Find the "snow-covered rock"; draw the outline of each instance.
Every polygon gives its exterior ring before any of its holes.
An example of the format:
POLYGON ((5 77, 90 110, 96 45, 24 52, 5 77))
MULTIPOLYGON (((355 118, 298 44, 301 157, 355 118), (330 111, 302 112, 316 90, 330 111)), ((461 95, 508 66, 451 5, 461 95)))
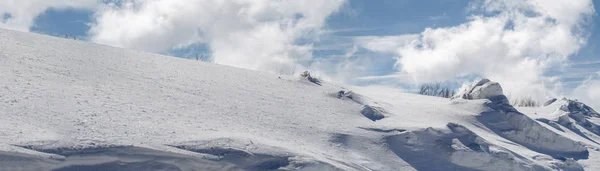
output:
POLYGON ((374 106, 365 105, 361 111, 362 114, 366 117, 373 121, 376 121, 384 118, 386 116, 384 116, 381 108, 373 107, 374 106))
POLYGON ((490 100, 486 104, 491 110, 482 113, 477 118, 487 127, 503 137, 527 147, 535 151, 549 155, 558 158, 578 158, 576 159, 588 158, 588 152, 586 147, 581 143, 562 136, 548 129, 519 111, 511 105, 506 97, 502 92, 502 88, 498 83, 485 79, 479 79, 470 85, 459 97, 465 99, 485 99, 490 100))
POLYGON ((600 126, 598 122, 600 119, 600 115, 595 110, 583 103, 575 100, 571 100, 566 98, 562 98, 561 100, 556 100, 555 102, 541 108, 536 109, 532 109, 535 114, 536 119, 555 128, 559 130, 564 130, 561 128, 566 128, 575 133, 587 139, 590 139, 590 136, 600 136, 600 126))
POLYGON ((564 103, 560 108, 560 110, 570 113, 570 114, 581 115, 588 117, 600 117, 600 114, 593 109, 587 105, 581 102, 564 98, 563 101, 565 101, 565 105, 564 103))
POLYGON ((503 95, 503 91, 499 83, 488 80, 490 79, 483 78, 476 81, 475 81, 469 86, 454 97, 454 98, 473 99, 488 99, 496 96, 503 95))
MULTIPOLYGON (((587 170, 600 170, 600 166, 596 165, 599 161, 592 156, 598 155, 598 148, 593 146, 597 145, 600 141, 600 119, 597 114, 593 109, 581 102, 564 98, 558 100, 554 100, 554 102, 542 107, 534 108, 519 108, 525 113, 539 122, 548 126, 551 130, 564 136, 570 139, 579 141, 585 144, 588 148, 591 146, 594 148, 589 149, 590 154, 590 160, 569 161, 560 165, 567 167, 581 168, 582 166, 587 170)), ((577 170, 584 170, 582 169, 574 169, 577 170)))
POLYGON ((553 103, 557 101, 557 99, 555 98, 554 98, 547 100, 543 105, 543 106, 547 106, 552 104, 553 103))

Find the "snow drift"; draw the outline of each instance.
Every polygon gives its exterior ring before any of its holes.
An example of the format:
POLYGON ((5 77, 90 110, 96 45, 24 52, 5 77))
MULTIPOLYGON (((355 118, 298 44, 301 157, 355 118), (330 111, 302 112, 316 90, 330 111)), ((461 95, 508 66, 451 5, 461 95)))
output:
POLYGON ((28 33, 0 30, 0 142, 0 170, 83 170, 88 169, 121 170, 449 170, 598 170, 599 155, 598 114, 583 103, 572 101, 555 101, 542 108, 515 108, 508 103, 499 84, 486 79, 478 80, 452 100, 404 93, 397 89, 382 87, 359 87, 323 82, 316 84, 298 76, 284 76, 153 54, 28 33))

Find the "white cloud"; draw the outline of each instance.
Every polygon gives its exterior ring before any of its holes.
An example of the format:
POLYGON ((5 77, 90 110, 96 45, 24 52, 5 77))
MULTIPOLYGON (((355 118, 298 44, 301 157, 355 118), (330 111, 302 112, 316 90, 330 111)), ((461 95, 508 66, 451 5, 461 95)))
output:
POLYGON ((164 52, 176 48, 184 47, 194 43, 206 43, 210 48, 214 62, 243 68, 273 71, 279 68, 292 68, 296 60, 307 60, 312 58, 312 45, 296 43, 302 40, 316 40, 323 29, 327 17, 338 11, 345 1, 341 0, 305 0, 301 1, 291 0, 232 0, 228 1, 216 0, 126 0, 120 5, 111 4, 103 6, 96 14, 96 21, 89 32, 94 42, 154 52, 164 52))
POLYGON ((582 31, 587 19, 595 13, 591 0, 572 1, 568 0, 551 1, 533 0, 518 1, 508 0, 486 0, 474 6, 485 11, 485 15, 472 16, 468 22, 454 27, 434 28, 428 28, 422 32, 417 40, 399 49, 399 58, 397 64, 402 73, 411 74, 415 80, 425 82, 430 81, 451 80, 458 76, 477 75, 500 82, 509 94, 528 95, 537 98, 545 98, 558 95, 562 86, 556 77, 544 77, 544 72, 551 67, 555 67, 568 60, 568 56, 575 54, 585 43, 588 35, 582 31))
POLYGON ((577 87, 574 89, 573 94, 572 92, 574 98, 575 97, 580 101, 590 106, 594 109, 600 112, 600 80, 596 79, 593 79, 593 77, 590 77, 583 82, 577 87))
POLYGON ((404 46, 410 43, 414 40, 418 38, 419 35, 413 34, 408 35, 390 36, 359 36, 354 38, 355 43, 362 47, 374 52, 391 53, 396 53, 400 47, 404 46))
POLYGON ((99 0, 31 0, 2 0, 0 3, 0 18, 4 18, 5 15, 8 18, 0 20, 0 27, 14 30, 23 31, 27 32, 34 23, 35 18, 47 10, 51 8, 59 9, 72 8, 78 8, 91 9, 99 4, 99 0))

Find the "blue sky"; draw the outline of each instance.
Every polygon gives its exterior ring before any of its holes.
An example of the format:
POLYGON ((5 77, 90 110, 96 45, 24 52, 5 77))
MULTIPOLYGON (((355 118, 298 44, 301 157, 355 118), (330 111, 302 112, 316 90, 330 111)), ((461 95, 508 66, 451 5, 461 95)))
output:
MULTIPOLYGON (((341 12, 335 14, 328 19, 327 24, 327 28, 337 31, 331 36, 349 37, 356 36, 379 36, 405 34, 414 34, 419 33, 424 29, 430 27, 441 27, 457 25, 463 23, 470 14, 466 9, 471 1, 467 0, 406 0, 402 1, 394 0, 378 0, 374 1, 358 0, 351 0, 342 8, 341 12)), ((93 20, 93 10, 66 8, 68 9, 55 9, 51 8, 35 18, 35 24, 30 28, 32 32, 36 32, 49 35, 58 36, 63 36, 68 35, 83 38, 88 37, 87 32, 90 28, 89 25, 93 20)), ((600 23, 600 17, 594 15, 592 23, 590 27, 591 33, 587 46, 583 47, 579 53, 570 57, 575 63, 580 63, 600 60, 599 50, 600 30, 598 23, 600 23)), ((194 52, 205 53, 206 48, 201 45, 194 46, 189 49, 180 49, 167 53, 175 56, 195 56, 194 52)), ((588 64, 581 67, 599 67, 600 65, 588 64)), ((319 56, 319 51, 314 54, 319 56)), ((598 12, 598 6, 594 7, 598 12)), ((344 53, 340 51, 337 53, 344 53)))
MULTIPOLYGON (((202 56, 210 60, 213 55, 220 55, 214 62, 223 64, 252 69, 268 69, 269 64, 257 60, 282 61, 269 55, 291 55, 295 62, 290 65, 301 65, 308 69, 319 70, 324 74, 348 83, 361 85, 382 84, 411 88, 414 82, 408 78, 433 81, 448 81, 456 87, 479 76, 494 77, 519 87, 523 81, 540 86, 553 91, 557 88, 556 83, 561 83, 559 95, 569 94, 585 83, 598 80, 600 68, 600 31, 597 0, 591 1, 593 15, 580 6, 554 11, 565 14, 580 12, 583 17, 573 16, 586 22, 578 30, 583 30, 588 42, 580 47, 530 50, 525 47, 523 53, 537 55, 533 57, 520 56, 514 61, 507 61, 496 56, 487 57, 486 51, 498 50, 473 47, 465 51, 471 52, 484 51, 477 56, 466 55, 459 49, 421 49, 427 37, 436 36, 432 33, 424 33, 428 27, 450 36, 476 30, 469 30, 478 21, 471 16, 482 16, 485 25, 488 20, 501 18, 504 9, 509 14, 519 14, 523 11, 511 11, 506 6, 494 11, 494 5, 485 4, 485 8, 477 8, 477 2, 485 1, 465 0, 330 0, 331 4, 320 4, 324 6, 310 6, 318 1, 297 6, 299 12, 291 18, 308 18, 312 9, 321 7, 330 13, 315 13, 325 18, 324 23, 312 23, 310 28, 291 35, 303 35, 284 38, 271 36, 256 29, 268 26, 268 22, 246 28, 245 21, 240 25, 226 21, 223 27, 200 25, 194 26, 197 17, 197 23, 212 22, 213 18, 236 21, 240 18, 228 18, 229 14, 241 11, 214 11, 210 13, 195 13, 199 11, 211 11, 210 5, 196 4, 197 11, 176 11, 169 16, 185 16, 178 18, 167 18, 163 20, 175 24, 165 28, 147 28, 161 25, 155 16, 142 16, 155 13, 142 10, 154 9, 163 10, 161 6, 152 6, 152 1, 141 1, 133 7, 145 7, 135 10, 124 7, 120 3, 99 8, 91 4, 97 0, 88 0, 79 4, 55 4, 36 14, 28 31, 61 37, 68 36, 94 42, 166 54, 186 58, 202 56), (423 65, 423 61, 438 59, 434 56, 425 56, 431 53, 438 54, 442 51, 451 53, 445 60, 459 58, 460 62, 432 65, 423 65), (471 65, 482 64, 486 57, 499 64, 485 64, 484 68, 497 68, 494 70, 477 72, 467 69, 471 65), (544 68, 534 64, 519 71, 494 74, 522 66, 531 58, 540 63, 552 63, 544 68), (214 33, 210 29, 225 30, 232 28, 232 32, 241 34, 239 43, 247 39, 246 44, 238 43, 237 39, 232 40, 227 33, 214 33), (390 39, 395 45, 390 49, 380 49, 368 46, 368 43, 390 43, 390 39), (263 37, 273 38, 274 44, 256 45, 256 34, 263 37), (236 55, 254 54, 270 54, 258 59, 251 58, 247 59, 234 58, 236 55), (406 37, 418 40, 420 44, 412 47, 402 43, 406 37), (568 55, 568 60, 544 56, 551 56, 558 53, 568 55), (224 41, 232 45, 232 49, 224 49, 217 44, 224 41), (140 27, 147 32, 138 33, 126 29, 140 27), (276 49, 261 49, 267 46, 275 46, 282 43, 286 45, 276 49), (451 74, 453 79, 442 79, 437 75, 451 74), (541 72, 537 75, 519 74, 518 73, 541 72), (187 28, 169 29, 183 24, 187 28), (496 65, 513 65, 502 69, 496 65), (180 33, 190 30, 198 30, 188 34, 180 33), (97 32, 89 31, 96 26, 97 32), (147 40, 147 36, 157 38, 147 40), (467 29, 458 26, 467 25, 467 29), (394 50, 404 48, 402 52, 394 50), (171 49, 158 51, 153 49, 171 49), (322 34, 311 34, 316 31, 322 34), (154 44, 146 42, 162 42, 154 44), (548 62, 557 59, 558 62, 548 62)), ((560 3, 572 4, 569 0, 559 1, 554 2, 542 1, 540 9, 526 9, 539 12, 541 16, 546 16, 552 21, 560 21, 561 16, 546 12, 553 4, 560 3)), ((537 39, 552 40, 553 36, 543 35, 542 30, 556 31, 554 27, 544 25, 539 33, 531 32, 524 35, 538 36, 537 39)), ((569 45, 570 38, 577 38, 576 29, 571 37, 557 40, 557 44, 569 45)), ((0 3, 0 12, 5 20, 15 17, 10 12, 2 12, 3 3, 0 3)), ((282 31, 283 36, 297 28, 284 28, 270 32, 282 31)), ((211 2, 209 1, 181 0, 168 2, 172 5, 178 5, 171 2, 211 2)), ((265 18, 260 14, 258 20, 271 20, 277 16, 265 18)), ((503 3, 505 0, 486 0, 485 2, 503 3)), ((279 17, 286 18, 284 13, 273 13, 279 17)), ((499 34, 509 34, 510 28, 499 34)), ((586 0, 576 1, 585 5, 586 0)), ((499 45, 511 47, 511 43, 499 45)), ((275 9, 263 9, 268 12, 275 9)), ((471 41, 482 41, 475 38, 471 41)), ((442 44, 443 40, 434 43, 442 44)), ((516 19, 508 18, 511 22, 516 19)))
MULTIPOLYGON (((332 30, 332 33, 322 40, 318 42, 313 42, 318 46, 329 46, 351 38, 355 36, 380 36, 404 34, 413 34, 421 32, 424 28, 431 27, 440 27, 456 25, 465 21, 468 14, 466 8, 471 1, 465 0, 409 0, 405 1, 389 0, 366 1, 364 0, 352 0, 343 6, 341 10, 328 18, 326 28, 332 30)), ((62 37, 67 36, 71 37, 74 36, 83 39, 87 39, 87 33, 90 28, 89 23, 93 22, 94 18, 93 10, 77 9, 70 8, 64 9, 55 9, 51 8, 35 18, 35 24, 29 29, 33 32, 62 37)), ((192 46, 180 49, 176 49, 162 53, 174 56, 186 58, 194 58, 198 55, 207 55, 208 51, 206 45, 201 44, 197 44, 192 46)), ((373 75, 383 75, 395 72, 393 59, 388 57, 380 57, 379 63, 377 68, 373 68, 366 74, 373 75)), ((317 50, 313 51, 313 55, 317 58, 327 58, 332 55, 340 55, 346 52, 341 46, 339 49, 317 50)), ((357 54, 369 55, 377 58, 378 54, 369 53, 363 50, 357 54)), ((366 84, 363 82, 355 82, 359 84, 366 84)))
POLYGON ((353 36, 360 35, 367 36, 376 35, 380 36, 385 35, 393 35, 411 33, 418 33, 427 27, 439 27, 456 25, 464 22, 467 15, 466 8, 470 1, 464 0, 430 0, 414 1, 381 0, 375 1, 352 0, 341 12, 331 17, 328 22, 328 26, 335 29, 344 30, 349 30, 356 29, 356 31, 350 31, 339 33, 340 36, 353 36))
POLYGON ((86 37, 87 32, 90 28, 88 24, 90 22, 93 12, 88 10, 83 10, 67 9, 65 10, 49 9, 43 13, 35 19, 35 24, 29 29, 34 32, 56 36, 67 36, 86 37))
MULTIPOLYGON (((330 16, 327 22, 327 28, 336 31, 331 36, 347 37, 358 36, 377 36, 394 35, 412 33, 420 33, 424 28, 431 27, 439 27, 456 25, 465 21, 468 15, 466 9, 470 1, 468 0, 408 0, 404 1, 390 0, 364 1, 366 0, 351 0, 344 6, 340 12, 330 16)), ((30 28, 32 32, 36 32, 49 35, 60 36, 70 35, 83 38, 88 37, 87 32, 90 28, 89 23, 93 22, 93 10, 77 9, 70 8, 64 9, 56 9, 50 8, 35 19, 34 25, 30 28)), ((195 46, 190 49, 179 49, 170 54, 176 56, 185 56, 190 54, 190 51, 201 51, 207 49, 200 46, 195 46)), ((318 43, 328 43, 326 41, 318 43)), ((320 52, 315 52, 316 56, 320 52)))

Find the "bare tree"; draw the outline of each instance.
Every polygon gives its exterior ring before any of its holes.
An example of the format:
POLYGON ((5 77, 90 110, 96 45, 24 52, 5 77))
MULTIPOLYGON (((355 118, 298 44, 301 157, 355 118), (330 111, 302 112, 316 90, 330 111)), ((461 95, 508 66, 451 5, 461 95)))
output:
POLYGON ((450 98, 454 96, 456 92, 448 87, 438 82, 439 83, 425 84, 421 85, 418 93, 424 95, 441 97, 448 98, 450 98))
POLYGON ((199 61, 203 60, 204 54, 201 54, 200 57, 197 53, 195 56, 195 58, 198 62, 199 61))
POLYGON ((537 102, 537 101, 530 97, 521 97, 514 99, 512 103, 513 106, 522 107, 537 107, 541 105, 537 102))

